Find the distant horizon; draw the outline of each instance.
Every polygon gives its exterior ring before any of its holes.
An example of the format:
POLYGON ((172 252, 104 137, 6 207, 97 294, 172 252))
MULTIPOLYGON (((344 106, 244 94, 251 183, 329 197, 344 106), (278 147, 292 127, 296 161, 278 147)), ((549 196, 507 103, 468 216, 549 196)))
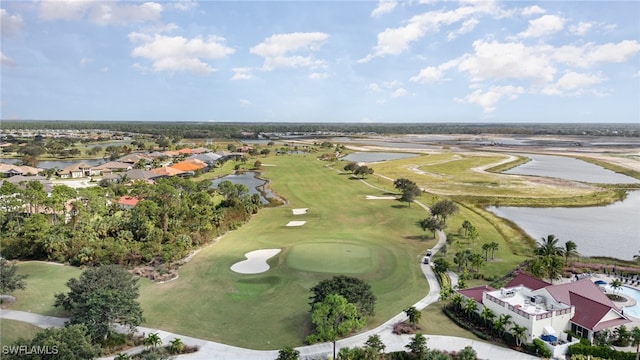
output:
POLYGON ((149 121, 321 123, 640 123, 640 34, 637 24, 640 1, 405 1, 393 0, 359 1, 212 1, 183 0, 165 1, 94 0, 80 1, 40 0, 31 1, 5 0, 0 3, 2 29, 0 118, 10 119, 67 119, 71 121, 149 121))

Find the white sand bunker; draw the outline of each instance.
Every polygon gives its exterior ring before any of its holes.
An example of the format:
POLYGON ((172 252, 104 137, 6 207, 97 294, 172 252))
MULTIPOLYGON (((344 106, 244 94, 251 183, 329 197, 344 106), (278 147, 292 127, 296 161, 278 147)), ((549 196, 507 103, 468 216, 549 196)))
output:
POLYGON ((290 227, 291 226, 301 226, 305 224, 307 222, 305 221, 290 221, 286 226, 290 227))
POLYGON ((369 200, 394 200, 398 197, 392 196, 378 196, 366 195, 366 199, 369 200))
POLYGON ((293 216, 294 215, 299 215, 306 214, 308 210, 308 208, 299 208, 295 209, 292 209, 293 216))
POLYGON ((282 249, 262 249, 249 252, 245 254, 246 260, 241 261, 231 266, 231 270, 238 273, 245 274, 254 274, 266 272, 271 267, 267 264, 267 260, 279 253, 282 249))

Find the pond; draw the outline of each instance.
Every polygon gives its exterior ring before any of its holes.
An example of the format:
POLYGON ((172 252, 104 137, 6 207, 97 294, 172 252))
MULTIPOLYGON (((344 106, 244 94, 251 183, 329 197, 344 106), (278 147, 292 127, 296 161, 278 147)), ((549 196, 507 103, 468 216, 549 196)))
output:
POLYGON ((255 177, 256 173, 254 172, 244 172, 242 173, 228 175, 217 179, 212 180, 212 188, 216 188, 221 182, 226 181, 230 181, 234 184, 241 184, 245 185, 248 189, 250 195, 259 194, 262 204, 266 204, 270 203, 258 189, 259 188, 265 193, 268 198, 274 198, 274 195, 265 185, 269 182, 255 177))
POLYGON ((626 199, 606 206, 571 208, 566 208, 490 207, 486 209, 499 216, 513 221, 537 242, 551 233, 560 239, 559 243, 563 247, 565 242, 571 240, 577 244, 577 250, 581 255, 592 256, 612 257, 624 260, 632 260, 633 256, 640 250, 640 223, 638 214, 640 214, 640 191, 629 192, 626 199))
MULTIPOLYGON (((106 160, 102 159, 77 159, 75 160, 44 160, 38 162, 37 167, 43 169, 50 169, 54 168, 63 169, 74 164, 83 163, 93 166, 101 165, 107 162, 106 160)), ((0 163, 10 164, 14 164, 20 161, 20 159, 1 159, 0 163)))
POLYGON ((374 162, 381 161, 394 160, 413 157, 417 156, 416 154, 402 153, 376 152, 356 152, 346 156, 340 159, 349 162, 374 162))
POLYGON ((561 156, 530 154, 521 154, 531 159, 531 161, 504 172, 506 174, 528 175, 552 177, 584 182, 594 183, 619 184, 640 183, 640 180, 625 175, 619 174, 607 169, 578 159, 561 156))

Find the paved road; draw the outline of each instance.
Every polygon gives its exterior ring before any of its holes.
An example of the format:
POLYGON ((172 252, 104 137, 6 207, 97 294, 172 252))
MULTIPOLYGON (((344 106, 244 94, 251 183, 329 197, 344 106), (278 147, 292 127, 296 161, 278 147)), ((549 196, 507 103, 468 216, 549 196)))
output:
MULTIPOLYGON (((138 327, 138 334, 148 334, 157 332, 161 339, 163 344, 167 344, 175 338, 180 338, 185 345, 198 346, 199 352, 179 356, 175 358, 189 360, 207 360, 212 359, 227 360, 272 360, 278 356, 278 350, 266 351, 246 349, 172 333, 157 329, 138 327)), ((472 346, 477 353, 479 359, 494 359, 527 360, 538 358, 509 349, 478 341, 457 337, 434 335, 426 335, 428 339, 427 346, 431 348, 450 351, 458 351, 467 346, 472 346)), ((392 333, 393 324, 407 319, 406 313, 402 312, 378 327, 338 341, 336 345, 338 349, 345 347, 362 347, 370 335, 378 334, 386 347, 386 351, 401 351, 406 350, 405 346, 409 343, 412 336, 408 335, 396 335, 392 333)), ((1 310, 0 317, 30 323, 40 327, 62 326, 67 319, 40 315, 14 310, 1 310)), ((438 301, 440 288, 435 275, 430 265, 420 264, 429 285, 429 293, 423 298, 417 302, 413 306, 421 310, 438 301)), ((300 352, 302 359, 325 359, 332 354, 332 343, 324 343, 295 348, 300 352)), ((438 231, 439 242, 432 249, 434 254, 438 252, 446 242, 446 236, 443 231, 438 231)), ((131 354, 141 352, 143 348, 139 347, 131 349, 126 352, 131 354)), ((427 211, 430 210, 423 204, 415 202, 427 211)), ((367 183, 370 187, 376 187, 367 183)), ((109 357, 103 359, 113 359, 109 357)))

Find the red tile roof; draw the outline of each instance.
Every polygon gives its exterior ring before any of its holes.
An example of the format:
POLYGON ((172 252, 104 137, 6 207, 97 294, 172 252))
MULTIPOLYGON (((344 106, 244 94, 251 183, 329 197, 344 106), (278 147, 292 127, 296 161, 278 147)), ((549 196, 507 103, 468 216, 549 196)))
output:
POLYGON ((136 197, 126 196, 122 196, 118 201, 119 204, 124 205, 132 206, 136 206, 137 204, 140 200, 136 197))
POLYGON ((595 302, 597 302, 610 308, 618 309, 614 303, 602 292, 602 290, 589 279, 581 279, 579 281, 548 286, 544 288, 551 294, 551 296, 558 301, 563 303, 573 305, 571 302, 571 293, 579 294, 580 296, 585 297, 595 302))
POLYGON ((518 273, 511 281, 504 286, 506 288, 516 287, 521 285, 532 290, 535 290, 549 286, 551 284, 542 280, 536 278, 532 276, 525 273, 518 273))
MULTIPOLYGON (((617 326, 626 323, 631 321, 618 314, 619 318, 601 322, 602 319, 611 311, 616 311, 616 309, 576 293, 570 291, 568 292, 570 304, 576 307, 576 311, 571 321, 585 328, 596 331, 613 326, 617 326)), ((590 280, 585 280, 590 282, 590 280)))
POLYGON ((496 289, 486 285, 485 285, 477 287, 459 290, 457 292, 464 296, 469 298, 473 298, 476 302, 482 303, 483 295, 484 291, 485 292, 495 291, 496 289))

